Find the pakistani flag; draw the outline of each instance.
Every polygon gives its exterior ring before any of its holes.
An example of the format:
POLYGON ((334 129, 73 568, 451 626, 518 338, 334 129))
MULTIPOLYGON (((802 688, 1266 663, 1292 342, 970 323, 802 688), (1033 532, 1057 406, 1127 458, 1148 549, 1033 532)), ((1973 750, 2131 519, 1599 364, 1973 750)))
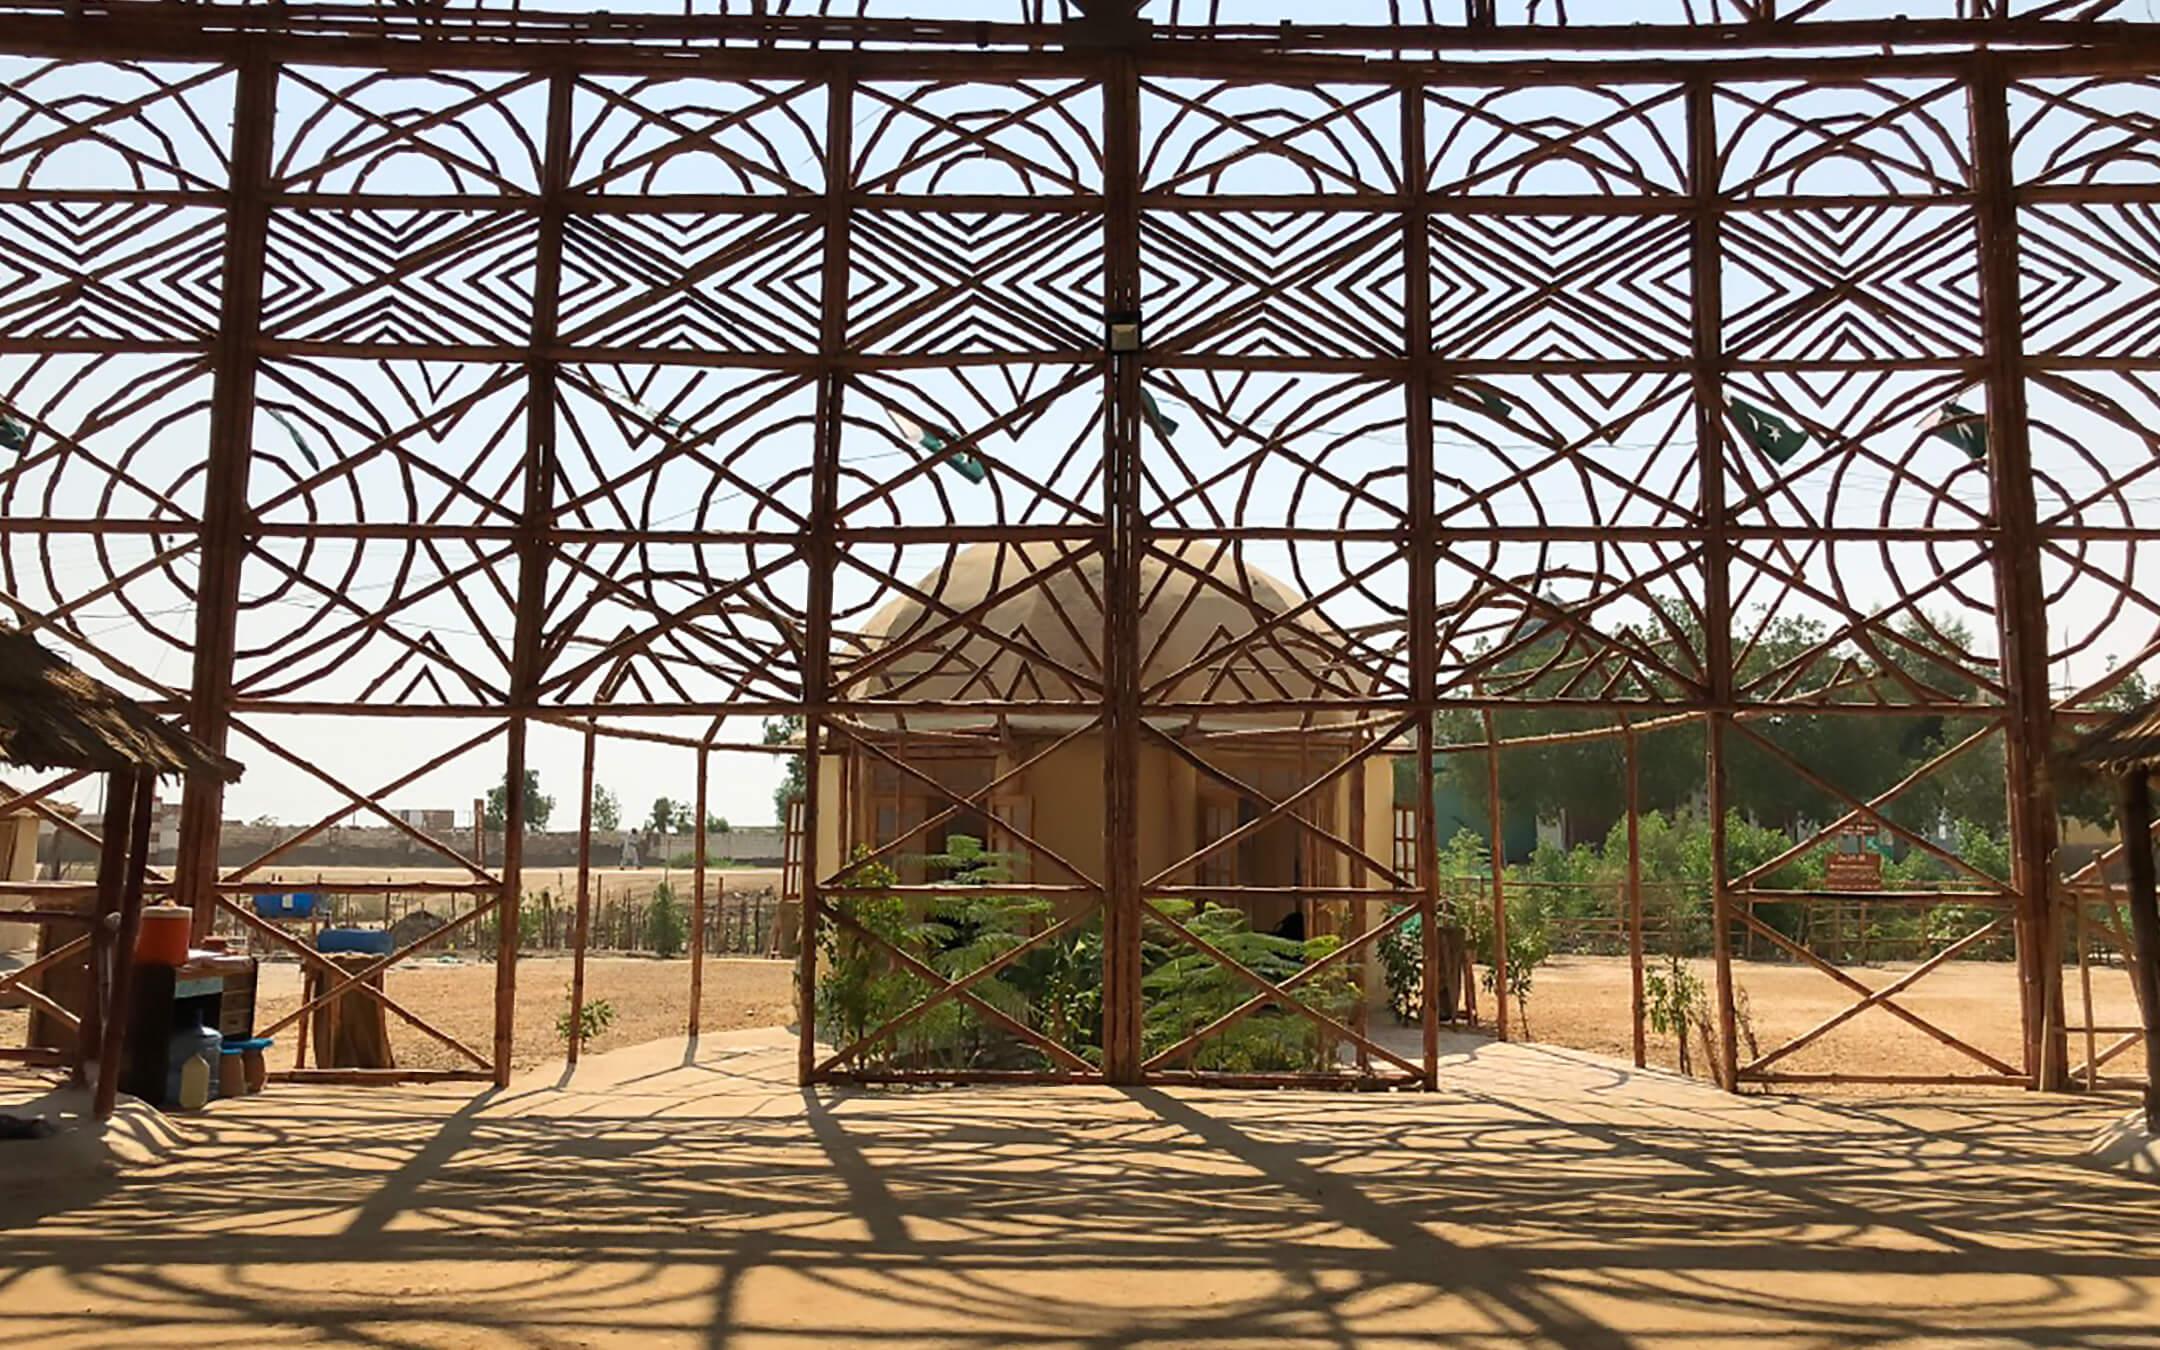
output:
POLYGON ((1793 459, 1809 442, 1808 434, 1774 413, 1739 398, 1728 395, 1727 403, 1732 419, 1741 433, 1755 449, 1781 466, 1793 459))
POLYGON ((288 435, 310 469, 320 470, 320 463, 301 435, 294 422, 277 409, 265 406, 264 410, 288 435))
POLYGON ((1442 387, 1442 396, 1459 405, 1477 410, 1495 417, 1506 417, 1517 412, 1517 405, 1486 383, 1474 381, 1454 381, 1442 387))
MULTIPOLYGON (((953 443, 953 438, 945 432, 932 428, 897 410, 888 408, 887 414, 893 426, 903 440, 933 455, 944 454, 953 443)), ((984 483, 988 474, 987 468, 980 459, 964 452, 950 454, 944 462, 962 477, 975 484, 984 483)))
POLYGON ((651 408, 634 397, 626 389, 616 390, 603 385, 598 385, 599 392, 611 402, 654 427, 683 431, 690 430, 685 423, 651 408))
POLYGON ((27 449, 30 439, 30 431, 26 425, 10 416, 0 415, 0 449, 19 452, 27 449))
POLYGON ((1985 416, 1955 403, 1945 403, 1930 425, 1931 434, 1959 449, 1975 462, 1985 460, 1988 451, 1985 416))
POLYGON ((1179 428, 1179 423, 1165 415, 1161 410, 1150 392, 1143 388, 1141 394, 1143 419, 1165 440, 1171 439, 1179 428))

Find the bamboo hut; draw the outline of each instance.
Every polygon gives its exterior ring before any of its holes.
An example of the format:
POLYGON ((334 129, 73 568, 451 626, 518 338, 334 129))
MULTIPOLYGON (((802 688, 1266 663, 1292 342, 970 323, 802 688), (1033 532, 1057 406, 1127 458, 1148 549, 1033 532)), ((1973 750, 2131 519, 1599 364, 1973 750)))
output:
MULTIPOLYGON (((139 934, 147 873, 154 785, 160 777, 206 775, 227 783, 239 777, 240 768, 122 694, 70 665, 18 630, 0 628, 0 762, 73 775, 104 774, 107 800, 93 904, 85 911, 60 900, 73 887, 55 882, 54 904, 0 913, 0 921, 35 923, 47 932, 68 926, 90 930, 60 941, 45 941, 36 960, 0 979, 0 996, 12 994, 73 1029, 77 1074, 95 1065, 94 1110, 101 1119, 113 1110, 128 1014, 128 961, 139 934), (27 982, 88 955, 91 988, 79 1012, 65 1007, 27 982)), ((7 805, 52 811, 34 791, 11 798, 7 805)))

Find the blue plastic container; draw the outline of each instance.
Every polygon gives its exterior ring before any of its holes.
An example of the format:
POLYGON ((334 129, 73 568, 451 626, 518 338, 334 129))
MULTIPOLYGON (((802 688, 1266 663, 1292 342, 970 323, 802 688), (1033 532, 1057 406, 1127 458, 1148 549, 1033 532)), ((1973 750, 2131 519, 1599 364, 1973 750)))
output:
POLYGON ((322 931, 318 936, 316 944, 319 951, 326 954, 353 953, 381 956, 389 955, 393 950, 392 937, 389 931, 381 929, 356 929, 330 928, 322 931))
POLYGON ((314 893, 296 892, 288 894, 259 894, 252 898, 254 910, 259 917, 270 918, 289 918, 306 919, 312 916, 319 897, 314 893))

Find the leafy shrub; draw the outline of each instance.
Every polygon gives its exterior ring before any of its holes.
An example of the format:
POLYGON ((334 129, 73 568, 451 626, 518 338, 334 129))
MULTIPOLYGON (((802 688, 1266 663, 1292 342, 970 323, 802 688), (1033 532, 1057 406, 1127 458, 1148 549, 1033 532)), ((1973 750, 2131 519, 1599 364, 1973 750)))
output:
MULTIPOLYGON (((1298 1000, 1339 1021, 1348 1021, 1357 996, 1354 969, 1342 962, 1317 976, 1301 976, 1306 967, 1322 960, 1341 944, 1333 935, 1300 940, 1253 932, 1243 911, 1220 905, 1157 899, 1151 908, 1173 919, 1235 961, 1276 985, 1290 985, 1298 1000)), ((1172 1047, 1251 999, 1253 986, 1171 932, 1163 932, 1161 944, 1143 944, 1143 1052, 1149 1056, 1172 1047)), ((1184 1061, 1195 1068, 1227 1072, 1320 1071, 1333 1068, 1339 1041, 1324 1025, 1295 1011, 1264 1007, 1201 1042, 1184 1061)))
POLYGON ((647 945, 660 957, 669 958, 682 954, 687 940, 687 924, 682 907, 676 899, 671 885, 663 881, 655 887, 645 917, 647 945))
MULTIPOLYGON (((577 1011, 576 1021, 579 1041, 592 1041, 610 1028, 615 1017, 615 1011, 611 1003, 604 999, 587 999, 577 1011)), ((567 1045, 572 1038, 573 1016, 570 1006, 573 986, 565 985, 565 1007, 556 1020, 555 1027, 557 1037, 567 1045)))

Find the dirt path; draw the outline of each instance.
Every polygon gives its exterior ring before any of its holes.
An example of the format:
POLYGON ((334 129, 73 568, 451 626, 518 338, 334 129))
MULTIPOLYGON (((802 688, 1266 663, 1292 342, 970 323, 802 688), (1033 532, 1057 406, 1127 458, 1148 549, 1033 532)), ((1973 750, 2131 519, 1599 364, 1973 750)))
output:
MULTIPOLYGON (((602 1051, 684 1033, 689 1005, 689 961, 592 956, 587 965, 587 998, 610 1003, 615 1017, 608 1029, 588 1044, 602 1051)), ((491 1054, 496 972, 493 963, 460 961, 394 966, 386 975, 386 993, 484 1056, 491 1054)), ((792 962, 708 958, 704 967, 703 1028, 712 1031, 786 1024, 794 1020, 792 962)), ((551 956, 522 958, 518 966, 514 1061, 521 1069, 561 1055, 563 1048, 556 1021, 566 1013, 572 959, 551 956)), ((393 1015, 390 1020, 392 1047, 401 1065, 438 1068, 473 1067, 466 1059, 393 1015)), ((258 1004, 257 1027, 266 1027, 300 1005, 300 978, 296 963, 264 965, 258 1004)), ((273 1067, 290 1067, 295 1042, 291 1028, 279 1033, 273 1067)))
MULTIPOLYGON (((1631 1056, 1630 973, 1624 957, 1555 956, 1535 974, 1527 1011, 1528 1038, 1624 1058, 1631 1056)), ((2005 1063, 2022 1067, 2017 973, 2009 962, 1951 962, 1925 976, 1894 1002, 2005 1063)), ((1986 1073, 1987 1066, 1917 1029, 1878 1006, 1861 1013, 1774 1066, 1788 1071, 1917 1074, 1986 1073)), ((1765 1052, 1826 1020, 1860 997, 1813 969, 1787 963, 1735 962, 1736 988, 1749 1010, 1741 1042, 1765 1052)), ((2093 986, 2098 1026, 2135 1026, 2138 1010, 2126 973, 2119 969, 2094 969, 2093 986)), ((1910 961, 1847 969, 1871 989, 1886 986, 1914 968, 1910 961)), ((2083 1025, 2083 1009, 2075 968, 2064 972, 2068 1025, 2083 1025)), ((2143 1055, 2134 1047, 2106 1063, 2104 1073, 2142 1075, 2143 1055)), ((1650 1034, 1650 1063, 1671 1067, 1678 1065, 1672 1037, 1650 1034)), ((1712 962, 1702 959, 1688 964, 1707 991, 1715 987, 1712 962)), ((2071 1065, 2084 1062, 2084 1038, 2072 1035, 2071 1065)), ((1480 985, 1481 1011, 1490 1016, 1492 996, 1480 985)), ((2102 1051, 2118 1037, 2101 1034, 2097 1043, 2102 1051)))
POLYGON ((674 1347, 1198 1346, 1755 1347, 2150 1344, 2160 1296, 2160 1187, 2075 1165, 2083 1144, 2120 1104, 2030 1097, 1812 1101, 1728 1095, 1549 1047, 1450 1043, 1439 1094, 993 1088, 800 1093, 783 1037, 709 1036, 688 1065, 679 1039, 590 1058, 565 1087, 551 1065, 495 1096, 440 1087, 361 1090, 281 1086, 186 1121, 190 1143, 171 1163, 79 1189, 49 1186, 0 1202, 0 1343, 58 1350, 292 1345, 674 1347))

